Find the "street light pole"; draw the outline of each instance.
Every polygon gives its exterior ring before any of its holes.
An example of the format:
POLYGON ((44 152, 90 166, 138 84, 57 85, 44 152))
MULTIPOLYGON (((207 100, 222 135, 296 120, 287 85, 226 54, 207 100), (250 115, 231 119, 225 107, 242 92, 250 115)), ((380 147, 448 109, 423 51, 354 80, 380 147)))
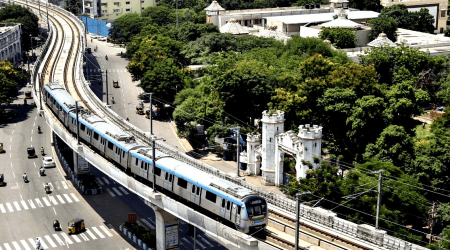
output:
POLYGON ((34 57, 34 52, 32 40, 33 37, 30 35, 30 43, 32 51, 32 55, 31 56, 33 61, 34 57))
POLYGON ((299 231, 299 221, 300 199, 301 195, 305 194, 309 194, 310 193, 308 190, 307 192, 303 192, 299 193, 296 194, 296 223, 295 240, 295 250, 298 250, 299 231))
POLYGON ((150 135, 153 135, 153 128, 152 119, 153 121, 152 116, 152 93, 149 93, 150 103, 150 135))
POLYGON ((108 90, 108 79, 107 70, 105 70, 106 74, 105 80, 106 84, 106 99, 107 105, 109 105, 109 101, 108 99, 109 95, 108 90))
MULTIPOLYGON (((153 192, 157 192, 156 189, 156 179, 155 175, 156 161, 156 142, 157 140, 161 140, 165 141, 165 139, 161 138, 157 138, 154 134, 151 138, 152 142, 152 167, 153 179, 152 184, 153 192)), ((148 177, 148 173, 147 171, 147 175, 148 177)))
POLYGON ((79 111, 78 108, 78 101, 75 102, 76 112, 76 117, 77 133, 77 145, 80 145, 79 136, 79 126, 78 111, 79 111))
POLYGON ((42 100, 41 87, 41 83, 40 85, 41 79, 41 73, 38 73, 38 84, 39 88, 38 90, 39 94, 40 108, 41 112, 43 110, 42 105, 42 100))
POLYGON ((237 177, 241 176, 240 175, 240 165, 239 167, 240 163, 240 127, 235 128, 237 129, 237 140, 236 138, 237 142, 237 177))
POLYGON ((379 215, 381 203, 382 187, 382 178, 383 170, 379 170, 379 171, 373 173, 379 173, 378 193, 377 205, 376 218, 376 224, 375 228, 378 229, 379 225, 379 215))

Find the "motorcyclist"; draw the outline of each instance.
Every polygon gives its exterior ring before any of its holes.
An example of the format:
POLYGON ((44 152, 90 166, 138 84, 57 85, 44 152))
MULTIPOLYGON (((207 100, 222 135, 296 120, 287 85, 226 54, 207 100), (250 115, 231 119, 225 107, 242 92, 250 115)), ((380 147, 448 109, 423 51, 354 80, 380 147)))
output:
POLYGON ((39 238, 36 238, 36 242, 35 245, 36 243, 36 248, 39 249, 41 245, 39 238))
POLYGON ((105 54, 105 59, 108 60, 108 56, 106 55, 105 54))
POLYGON ((42 146, 40 149, 42 155, 44 155, 44 148, 42 146))
POLYGON ((39 124, 37 128, 39 133, 41 132, 41 126, 40 128, 39 124))
POLYGON ((51 191, 50 190, 49 182, 48 184, 47 182, 44 186, 44 190, 47 192, 51 191))
POLYGON ((56 228, 59 228, 60 226, 60 224, 58 220, 55 220, 53 225, 55 229, 56 228))
POLYGON ((129 119, 130 118, 126 117, 126 121, 129 121, 129 119))
POLYGON ((41 165, 40 170, 40 174, 43 175, 44 175, 45 171, 45 170, 41 165))
POLYGON ((113 103, 115 103, 115 101, 114 97, 111 97, 112 104, 113 103))
POLYGON ((25 172, 23 176, 24 181, 27 181, 27 174, 25 172))

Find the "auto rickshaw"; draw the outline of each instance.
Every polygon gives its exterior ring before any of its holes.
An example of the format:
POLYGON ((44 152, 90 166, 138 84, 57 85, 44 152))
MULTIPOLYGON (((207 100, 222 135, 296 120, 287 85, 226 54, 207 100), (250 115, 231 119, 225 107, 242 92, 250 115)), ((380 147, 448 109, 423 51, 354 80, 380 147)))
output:
POLYGON ((141 101, 140 103, 137 107, 136 105, 136 110, 135 112, 140 115, 144 114, 143 105, 143 104, 141 101))
POLYGON ((0 174, 0 186, 4 186, 5 184, 4 179, 4 175, 2 174, 0 174))
POLYGON ((74 219, 68 222, 68 234, 74 234, 82 231, 86 229, 85 228, 84 220, 82 219, 76 218, 78 219, 74 219))
POLYGON ((37 156, 36 155, 34 147, 29 147, 28 149, 27 147, 27 152, 28 158, 32 158, 37 156))
POLYGON ((3 143, 0 143, 0 153, 3 153, 4 151, 3 147, 3 143))
POLYGON ((146 110, 145 113, 145 118, 150 119, 150 112, 151 114, 150 110, 146 110))
POLYGON ((32 94, 31 91, 25 91, 25 98, 27 99, 31 99, 32 98, 32 94))
POLYGON ((114 80, 113 82, 113 86, 114 88, 118 88, 119 86, 119 84, 117 80, 114 80))

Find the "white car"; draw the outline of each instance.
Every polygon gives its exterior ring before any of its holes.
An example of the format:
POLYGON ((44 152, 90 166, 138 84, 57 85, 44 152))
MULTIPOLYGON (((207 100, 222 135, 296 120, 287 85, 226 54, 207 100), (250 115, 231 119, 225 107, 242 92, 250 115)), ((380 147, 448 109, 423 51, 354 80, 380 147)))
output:
POLYGON ((93 34, 90 35, 91 39, 96 39, 100 36, 93 34))
POLYGON ((106 37, 100 36, 98 38, 99 41, 105 41, 108 39, 106 37))
POLYGON ((56 166, 54 161, 52 157, 43 157, 43 167, 46 168, 50 167, 54 167, 56 166))

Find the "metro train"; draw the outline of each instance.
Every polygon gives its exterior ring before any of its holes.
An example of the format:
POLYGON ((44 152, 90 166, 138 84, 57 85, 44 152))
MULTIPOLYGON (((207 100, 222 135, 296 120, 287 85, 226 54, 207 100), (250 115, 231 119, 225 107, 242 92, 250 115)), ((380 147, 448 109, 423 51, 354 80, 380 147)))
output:
MULTIPOLYGON (((168 194, 185 200, 202 210, 207 210, 213 216, 227 221, 241 231, 248 234, 264 229, 268 223, 268 209, 266 200, 262 197, 255 195, 251 190, 204 172, 192 166, 177 160, 168 155, 156 150, 155 171, 156 187, 168 194)), ((153 184, 152 149, 135 141, 133 137, 113 125, 109 124, 97 116, 79 106, 79 137, 102 155, 112 161, 128 174, 147 184, 153 184)), ((75 100, 59 83, 49 83, 44 86, 43 99, 48 107, 66 128, 73 133, 77 134, 77 129, 75 100)))

